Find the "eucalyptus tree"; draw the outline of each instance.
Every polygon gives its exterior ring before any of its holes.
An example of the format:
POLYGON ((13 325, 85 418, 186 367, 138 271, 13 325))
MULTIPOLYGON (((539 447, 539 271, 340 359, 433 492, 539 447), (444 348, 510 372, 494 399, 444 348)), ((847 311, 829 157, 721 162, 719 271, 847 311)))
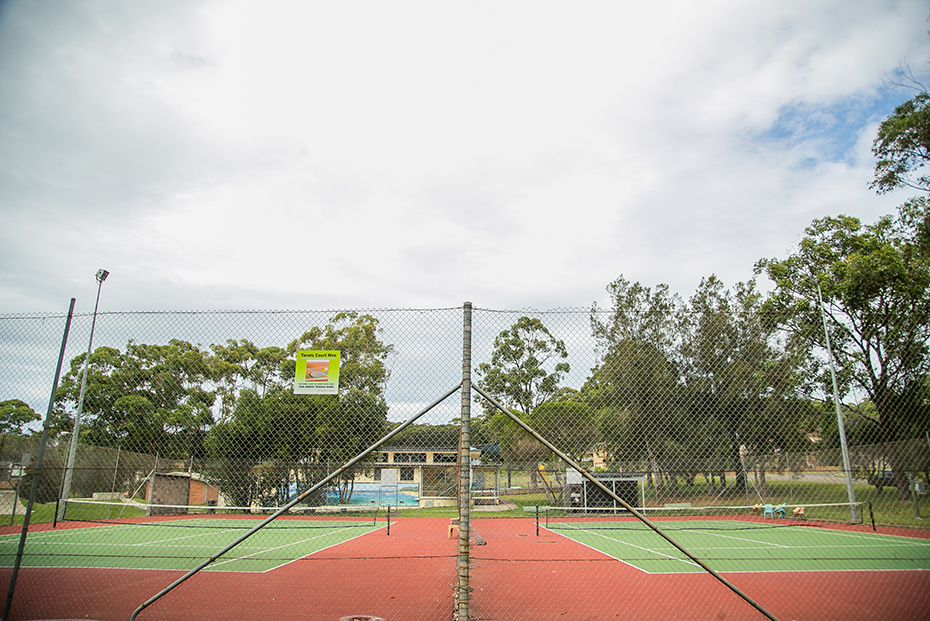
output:
MULTIPOLYGON (((208 385, 210 378, 206 351, 188 342, 174 339, 163 345, 142 344, 130 340, 124 351, 109 347, 98 347, 90 355, 86 393, 82 413, 88 418, 82 429, 81 441, 100 446, 117 446, 134 451, 176 458, 202 457, 203 453, 203 439, 214 421, 212 411, 215 395, 208 385)), ((76 411, 85 352, 73 359, 69 370, 61 381, 56 399, 57 406, 66 413, 76 411)))
POLYGON ((681 303, 678 296, 671 294, 667 285, 661 284, 653 290, 638 283, 631 283, 621 276, 607 287, 613 307, 605 313, 595 303, 591 311, 591 326, 601 360, 583 391, 591 404, 600 411, 603 439, 613 461, 638 462, 646 464, 649 485, 655 485, 661 493, 666 478, 670 485, 675 474, 671 472, 685 455, 684 445, 691 435, 678 398, 679 375, 677 361, 678 330, 677 313, 681 303))
POLYGON ((218 421, 222 422, 228 419, 235 407, 239 395, 242 390, 249 388, 263 396, 267 390, 280 382, 280 367, 288 355, 284 348, 272 346, 260 348, 247 339, 228 339, 225 344, 216 344, 209 346, 213 353, 208 360, 211 378, 216 387, 218 421))
POLYGON ((909 495, 902 461, 896 443, 921 409, 915 405, 913 395, 919 394, 930 368, 927 343, 930 338, 930 201, 917 197, 900 206, 897 215, 883 217, 868 225, 851 216, 828 217, 814 220, 797 247, 785 260, 767 259, 757 262, 756 271, 767 275, 777 286, 767 303, 785 328, 805 339, 812 350, 820 352, 821 383, 827 391, 826 346, 818 300, 818 286, 822 293, 825 314, 842 395, 865 397, 874 405, 876 423, 889 450, 888 456, 901 500, 909 495))
POLYGON ((897 106, 892 114, 880 123, 877 135, 872 146, 872 151, 877 160, 871 187, 881 194, 902 188, 911 188, 930 193, 930 177, 924 168, 930 163, 930 93, 918 82, 911 77, 912 84, 919 91, 913 98, 897 106))
POLYGON ((565 344, 553 335, 540 319, 523 316, 508 329, 501 332, 495 339, 491 360, 477 365, 478 385, 505 407, 514 409, 528 416, 533 409, 553 396, 558 392, 562 378, 570 369, 569 363, 564 361, 568 356, 565 344))
MULTIPOLYGON (((381 341, 377 318, 348 311, 336 314, 327 325, 312 327, 283 348, 267 348, 251 352, 250 385, 239 392, 232 414, 213 428, 206 446, 216 465, 213 476, 241 502, 280 503, 294 491, 303 492, 336 467, 356 456, 388 432, 387 404, 383 393, 390 374, 385 361, 394 347, 381 341), (335 350, 340 352, 339 395, 306 395, 293 393, 296 364, 295 356, 299 350, 335 350)), ((336 486, 341 502, 348 502, 351 496, 355 472, 347 470, 339 476, 336 486)))
MULTIPOLYGON (((570 370, 567 349, 563 341, 555 337, 540 319, 523 316, 509 328, 499 333, 495 340, 490 362, 482 362, 477 369, 477 385, 517 416, 531 424, 531 415, 536 408, 558 394, 563 376, 570 370)), ((507 465, 509 471, 514 465, 526 467, 530 472, 532 488, 538 487, 538 463, 548 458, 550 451, 519 427, 505 414, 498 411, 485 401, 479 398, 484 408, 484 417, 476 421, 479 427, 488 429, 495 437, 500 448, 500 456, 507 465)))
POLYGON ((26 431, 26 425, 41 420, 40 415, 33 410, 28 404, 21 400, 15 399, 0 401, 0 435, 4 436, 8 434, 23 435, 26 431))
POLYGON ((746 471, 755 468, 764 495, 766 462, 773 454, 797 449, 803 435, 798 417, 805 411, 806 400, 798 398, 799 364, 803 359, 788 337, 779 338, 777 323, 770 320, 763 308, 763 298, 752 281, 737 284, 732 290, 726 289, 719 277, 704 278, 682 314, 682 364, 683 378, 688 394, 694 453, 704 465, 705 477, 719 476, 725 487, 724 470, 736 472, 735 491, 746 492, 746 471))

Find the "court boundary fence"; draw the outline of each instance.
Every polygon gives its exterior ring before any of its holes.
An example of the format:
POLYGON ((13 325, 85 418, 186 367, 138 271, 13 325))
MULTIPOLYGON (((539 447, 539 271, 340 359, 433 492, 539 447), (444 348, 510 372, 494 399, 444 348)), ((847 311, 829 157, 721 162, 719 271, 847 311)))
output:
MULTIPOLYGON (((501 383, 495 384, 492 380, 501 378, 493 374, 507 363, 493 358, 508 348, 515 349, 516 329, 519 325, 535 331, 535 338, 549 339, 547 355, 558 360, 560 350, 566 347, 548 331, 532 313, 525 314, 516 321, 510 331, 502 331, 494 340, 494 353, 491 364, 484 362, 477 366, 479 382, 473 384, 473 307, 469 301, 461 307, 462 317, 461 332, 462 338, 461 376, 456 385, 359 452, 345 458, 335 469, 327 468, 327 473, 302 489, 286 503, 272 508, 272 513, 234 541, 216 552, 197 566, 141 604, 132 614, 132 621, 149 606, 297 505, 305 502, 322 489, 343 477, 354 473, 354 468, 367 460, 378 450, 413 427, 425 415, 444 402, 457 391, 462 391, 458 419, 456 458, 456 495, 458 538, 456 565, 457 582, 454 588, 454 616, 459 621, 466 621, 473 617, 471 609, 472 588, 470 582, 473 535, 471 525, 474 482, 472 478, 474 456, 472 403, 480 403, 485 410, 479 423, 489 424, 500 435, 498 450, 506 439, 516 447, 525 446, 529 440, 545 448, 545 455, 538 453, 537 464, 544 462, 559 464, 554 470, 564 472, 569 469, 580 475, 590 485, 596 488, 702 568, 717 581, 769 619, 776 619, 771 613, 673 538, 658 523, 654 522, 596 476, 598 451, 605 462, 620 465, 630 455, 618 450, 617 446, 631 447, 638 446, 630 441, 630 436, 650 430, 649 424, 669 426, 675 422, 660 419, 670 411, 681 413, 689 411, 690 404, 656 402, 654 398, 673 394, 666 379, 672 366, 686 367, 688 363, 665 358, 654 369, 640 370, 642 362, 653 360, 641 351, 634 350, 644 344, 621 339, 614 350, 604 350, 605 344, 601 343, 595 349, 595 359, 603 368, 614 363, 618 367, 612 374, 599 377, 601 382, 615 382, 612 407, 601 407, 605 412, 602 422, 615 415, 617 427, 624 429, 623 433, 615 433, 613 445, 606 441, 593 449, 594 461, 582 462, 579 458, 579 442, 588 442, 587 452, 594 434, 587 429, 580 430, 588 434, 580 441, 564 434, 565 428, 572 429, 571 418, 554 425, 544 415, 533 416, 538 412, 554 405, 569 413, 580 409, 576 396, 581 392, 576 389, 570 392, 547 389, 541 383, 534 386, 540 394, 548 390, 548 397, 528 407, 517 398, 507 404, 501 403, 501 383), (540 429, 526 420, 543 425, 540 429), (642 420, 650 421, 644 428, 642 420), (654 374, 644 379, 642 375, 654 374)), ((651 486, 658 490, 673 480, 676 484, 680 473, 703 472, 704 478, 710 480, 712 490, 714 478, 720 473, 722 486, 725 490, 724 471, 733 469, 722 465, 727 461, 742 464, 742 473, 737 469, 735 476, 746 487, 750 468, 761 469, 763 476, 770 466, 760 464, 773 458, 778 464, 774 467, 781 468, 791 476, 794 471, 791 464, 792 454, 778 448, 774 440, 769 440, 769 449, 776 447, 767 458, 763 441, 757 446, 749 446, 750 440, 739 446, 739 455, 721 453, 710 447, 687 468, 681 469, 686 460, 672 451, 661 457, 656 454, 647 437, 643 446, 644 452, 638 457, 634 457, 628 463, 644 464, 651 486)), ((869 479, 884 472, 883 456, 888 453, 887 443, 851 446, 855 459, 855 468, 869 479)), ((357 312, 337 313, 333 321, 325 330, 309 331, 295 343, 321 346, 332 342, 323 337, 338 332, 332 326, 347 318, 357 321, 353 327, 360 326, 357 312)), ((149 458, 145 453, 123 452, 121 446, 116 453, 111 493, 116 487, 116 479, 130 478, 128 474, 120 474, 120 460, 124 459, 127 472, 138 471, 138 464, 149 458)), ((45 449, 45 435, 43 435, 33 476, 29 511, 43 473, 41 459, 45 449)), ((56 374, 43 431, 47 434, 54 406, 62 402, 55 392, 59 387, 60 367, 56 374)), ((735 397, 731 403, 744 404, 748 408, 759 408, 761 401, 754 402, 748 397, 735 397)), ((920 462, 925 472, 923 449, 918 446, 906 454, 914 453, 913 464, 920 462)), ((71 318, 70 310, 58 361, 60 365, 64 355, 71 318)), ((72 390, 80 374, 74 372, 81 360, 74 359, 70 376, 72 390)), ((555 370, 542 376, 554 379, 557 387, 560 371, 557 363, 555 370)), ((752 410, 762 420, 775 420, 769 412, 752 410)), ((16 573, 15 569, 9 588, 8 607, 14 591, 16 573)), ((24 543, 28 532, 29 516, 27 512, 22 531, 24 543)), ((772 362, 760 354, 755 361, 764 365, 772 362)), ((561 493, 564 502, 569 502, 566 482, 561 493)), ((158 470, 159 458, 156 452, 152 474, 158 470)), ((536 314, 548 320, 557 312, 536 314)), ((483 347, 490 350, 490 339, 485 335, 483 347)), ((760 437, 773 432, 768 428, 762 430, 760 437)), ((798 411, 808 414, 803 405, 797 407, 798 411)), ((596 324, 597 320, 592 311, 592 323, 596 324)), ((135 346, 130 338, 128 348, 135 346)), ((387 373, 378 381, 386 381, 387 373)), ((829 461, 839 461, 834 455, 829 461)), ((100 470, 88 466, 88 471, 100 470)), ((550 485, 547 480, 546 485, 548 495, 550 485)), ((752 373, 740 380, 745 382, 752 373)), ((520 347, 527 347, 526 343, 520 342, 520 347)), ((391 351, 389 345, 382 353, 391 351)), ((113 450, 102 447, 100 451, 113 450)), ((597 366, 591 372, 599 371, 597 366)), ((343 337, 348 333, 338 333, 343 337)))

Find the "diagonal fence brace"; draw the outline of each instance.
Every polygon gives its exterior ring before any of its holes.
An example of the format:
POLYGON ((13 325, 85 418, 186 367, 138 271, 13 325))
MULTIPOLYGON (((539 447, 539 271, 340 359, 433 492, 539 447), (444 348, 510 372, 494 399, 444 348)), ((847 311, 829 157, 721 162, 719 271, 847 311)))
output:
POLYGON ((268 524, 308 497, 324 485, 355 465, 372 452, 406 428, 447 398, 460 389, 460 383, 432 403, 386 435, 367 449, 316 484, 280 508, 257 525, 215 554, 179 578, 139 606, 131 615, 130 621, 135 621, 139 613, 194 575, 221 557, 260 530, 268 524))
POLYGON ((490 403, 506 415, 514 422, 578 472, 590 482, 622 505, 625 509, 707 572, 771 621, 779 621, 773 615, 721 575, 710 567, 702 560, 686 549, 665 532, 590 474, 586 469, 557 448, 513 413, 505 408, 478 386, 473 384, 472 388, 490 403))

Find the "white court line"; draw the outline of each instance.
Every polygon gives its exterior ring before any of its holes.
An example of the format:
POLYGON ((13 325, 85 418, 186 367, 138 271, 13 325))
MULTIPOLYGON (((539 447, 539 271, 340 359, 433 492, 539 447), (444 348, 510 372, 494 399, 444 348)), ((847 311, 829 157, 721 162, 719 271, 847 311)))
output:
POLYGON ((896 535, 891 535, 880 533, 858 533, 846 531, 839 531, 828 529, 817 529, 815 532, 844 537, 877 541, 881 541, 883 545, 895 545, 899 544, 913 546, 930 546, 930 540, 912 538, 896 535))
MULTIPOLYGON (((685 532, 689 532, 703 535, 712 536, 735 540, 755 543, 772 546, 780 548, 789 549, 794 547, 770 542, 759 541, 747 538, 724 535, 716 533, 690 529, 679 529, 685 532)), ((708 548, 702 548, 705 549, 710 549, 708 548)), ((712 549, 717 549, 715 548, 709 548, 712 549)))
MULTIPOLYGON (((594 531, 599 529, 587 529, 573 528, 569 530, 574 530, 583 532, 609 540, 619 544, 638 549, 643 551, 687 564, 696 567, 701 567, 689 559, 684 559, 665 554, 653 549, 647 548, 609 537, 594 531)), ((613 558, 617 558, 593 547, 592 548, 613 558)), ((572 539, 564 535, 567 538, 572 539)))
MULTIPOLYGON (((187 535, 180 537, 142 542, 133 544, 129 544, 131 547, 140 546, 154 545, 187 539, 236 532, 244 530, 243 528, 237 528, 235 529, 229 529, 210 532, 187 535)), ((197 526, 193 526, 193 528, 197 528, 197 526)))
POLYGON ((356 526, 350 526, 345 528, 332 530, 307 539, 289 543, 279 546, 270 548, 266 548, 254 553, 213 563, 208 567, 214 567, 259 555, 265 553, 293 546, 298 545, 324 537, 348 531, 359 527, 356 526))
MULTIPOLYGON (((343 544, 366 535, 385 529, 386 527, 379 527, 373 528, 373 530, 358 534, 358 536, 334 543, 331 545, 321 548, 301 557, 295 558, 291 560, 263 571, 262 573, 266 573, 288 565, 298 561, 307 556, 311 556, 319 553, 325 550, 336 547, 343 544)), ((397 524, 395 522, 391 524, 397 524)))
MULTIPOLYGON (((72 533, 76 533, 99 530, 104 528, 123 529, 131 527, 138 526, 138 524, 108 524, 105 525, 89 527, 67 528, 57 529, 42 531, 29 531, 27 535, 27 540, 33 540, 37 538, 62 536, 72 533)), ((20 533, 6 535, 0 536, 0 542, 13 541, 18 542, 22 534, 20 533)))
MULTIPOLYGON (((865 542, 860 544, 788 546, 777 544, 769 544, 788 549, 820 549, 831 550, 847 548, 867 548, 884 545, 899 547, 918 545, 924 547, 930 546, 930 541, 909 538, 897 535, 889 535, 878 533, 859 533, 816 529, 815 533, 825 533, 848 538, 854 538, 865 542)), ((844 569, 814 570, 800 569, 778 570, 728 570, 721 573, 819 573, 824 571, 835 572, 876 572, 927 571, 923 569, 912 569, 902 568, 888 569, 869 568, 865 569, 844 569)), ((677 575, 683 572, 669 571, 651 572, 630 562, 616 557, 600 549, 573 539, 569 536, 547 528, 552 534, 558 534, 576 543, 612 558, 644 573, 652 575, 677 575)), ((640 549, 645 552, 684 562, 694 567, 699 567, 692 562, 666 555, 656 550, 634 545, 594 532, 596 530, 573 527, 564 530, 571 531, 580 531, 596 535, 617 543, 640 549)), ((692 547, 694 551, 736 550, 759 549, 740 547, 692 547)), ((700 534, 707 534, 734 539, 738 541, 743 539, 736 537, 732 537, 699 531, 691 531, 700 534)), ((671 545, 666 549, 673 550, 671 545)), ((791 559, 777 559, 787 561, 791 559)), ((919 559, 913 559, 916 563, 919 559)))

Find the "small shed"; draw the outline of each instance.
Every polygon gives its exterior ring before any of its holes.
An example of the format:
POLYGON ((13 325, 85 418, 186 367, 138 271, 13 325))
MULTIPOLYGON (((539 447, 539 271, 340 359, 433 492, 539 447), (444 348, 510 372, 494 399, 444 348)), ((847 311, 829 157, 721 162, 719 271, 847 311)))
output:
POLYGON ((170 473, 154 473, 146 485, 146 502, 149 506, 148 515, 180 515, 189 513, 189 507, 215 506, 218 502, 218 489, 201 480, 195 473, 179 472, 170 473))

